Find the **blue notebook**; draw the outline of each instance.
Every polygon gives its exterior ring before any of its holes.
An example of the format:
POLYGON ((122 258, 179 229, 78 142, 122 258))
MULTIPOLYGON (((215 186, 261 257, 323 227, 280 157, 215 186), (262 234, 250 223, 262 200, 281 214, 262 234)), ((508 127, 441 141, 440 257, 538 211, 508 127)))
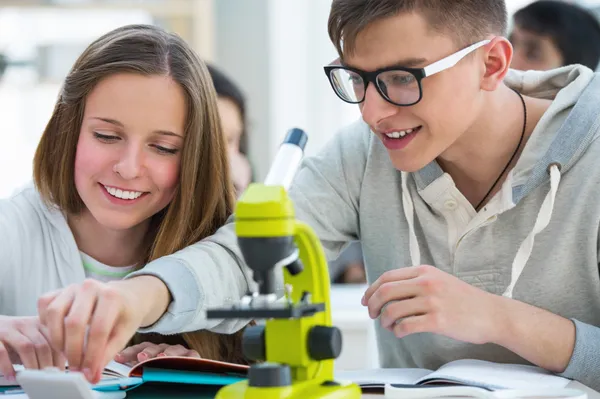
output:
POLYGON ((142 362, 132 367, 112 361, 105 369, 101 381, 92 388, 98 391, 104 391, 132 389, 146 382, 161 383, 171 383, 203 385, 220 387, 238 382, 247 378, 248 366, 197 358, 169 356, 159 357, 142 362))

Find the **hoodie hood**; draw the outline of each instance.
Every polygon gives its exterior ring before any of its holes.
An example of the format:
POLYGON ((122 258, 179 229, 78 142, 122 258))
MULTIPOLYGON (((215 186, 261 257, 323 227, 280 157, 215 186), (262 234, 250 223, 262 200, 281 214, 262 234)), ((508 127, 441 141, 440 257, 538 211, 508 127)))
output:
POLYGON ((549 180, 548 170, 551 165, 557 165, 563 175, 573 166, 599 134, 600 114, 596 95, 600 90, 600 79, 589 69, 582 66, 570 66, 547 72, 535 71, 521 72, 513 71, 506 77, 505 84, 527 96, 554 100, 552 104, 539 121, 512 173, 513 195, 513 203, 517 204, 532 191, 549 180))

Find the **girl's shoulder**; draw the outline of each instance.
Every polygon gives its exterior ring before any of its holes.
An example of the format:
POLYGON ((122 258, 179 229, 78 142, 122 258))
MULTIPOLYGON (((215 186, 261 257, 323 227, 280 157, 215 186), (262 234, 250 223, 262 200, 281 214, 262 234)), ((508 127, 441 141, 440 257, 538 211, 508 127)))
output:
POLYGON ((64 214, 56 207, 44 201, 35 187, 33 183, 29 183, 14 191, 9 197, 0 200, 0 228, 25 235, 31 238, 37 234, 54 230, 61 232, 69 229, 64 214))

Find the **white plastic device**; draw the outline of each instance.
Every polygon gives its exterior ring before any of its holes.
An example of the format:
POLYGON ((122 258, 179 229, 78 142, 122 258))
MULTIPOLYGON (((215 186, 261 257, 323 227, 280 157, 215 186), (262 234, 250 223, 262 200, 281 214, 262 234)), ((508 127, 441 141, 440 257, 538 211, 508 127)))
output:
POLYGON ((99 392, 92 390, 90 384, 81 373, 69 372, 71 373, 62 372, 57 369, 50 368, 42 370, 24 370, 17 373, 16 377, 17 381, 30 399, 120 399, 126 397, 126 392, 122 391, 99 392))

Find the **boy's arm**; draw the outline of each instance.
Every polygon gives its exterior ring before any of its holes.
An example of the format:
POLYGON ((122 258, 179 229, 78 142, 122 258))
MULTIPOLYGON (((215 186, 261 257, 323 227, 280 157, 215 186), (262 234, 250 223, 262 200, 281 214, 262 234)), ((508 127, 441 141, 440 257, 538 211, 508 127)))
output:
MULTIPOLYGON (((575 319, 568 319, 521 302, 502 298, 504 305, 502 305, 504 317, 507 326, 499 344, 506 347, 535 364, 557 373, 565 377, 577 380, 595 390, 600 391, 600 327, 582 322, 575 319)), ((597 257, 600 259, 600 249, 597 257)), ((600 248, 600 240, 597 247, 600 248)))
MULTIPOLYGON (((203 316, 207 308, 219 307, 237 302, 254 285, 251 272, 244 263, 238 246, 233 223, 231 218, 229 223, 218 230, 215 234, 172 255, 155 260, 139 271, 131 274, 128 278, 144 275, 151 275, 159 278, 167 287, 171 296, 166 312, 152 325, 142 330, 166 334, 204 329, 224 333, 232 333, 243 327, 247 321, 223 320, 208 320, 203 316)), ((309 224, 321 239, 329 258, 337 255, 345 243, 356 238, 358 231, 358 199, 367 156, 370 134, 367 126, 361 121, 340 132, 316 157, 306 159, 296 177, 290 191, 297 218, 309 224)), ((283 295, 281 272, 279 276, 278 293, 283 295)))
POLYGON ((547 311, 522 302, 507 298, 499 297, 501 302, 496 310, 501 317, 496 324, 500 333, 495 343, 505 347, 531 362, 539 366, 568 378, 575 379, 595 390, 600 391, 600 381, 598 377, 600 369, 600 327, 565 318, 547 311))

